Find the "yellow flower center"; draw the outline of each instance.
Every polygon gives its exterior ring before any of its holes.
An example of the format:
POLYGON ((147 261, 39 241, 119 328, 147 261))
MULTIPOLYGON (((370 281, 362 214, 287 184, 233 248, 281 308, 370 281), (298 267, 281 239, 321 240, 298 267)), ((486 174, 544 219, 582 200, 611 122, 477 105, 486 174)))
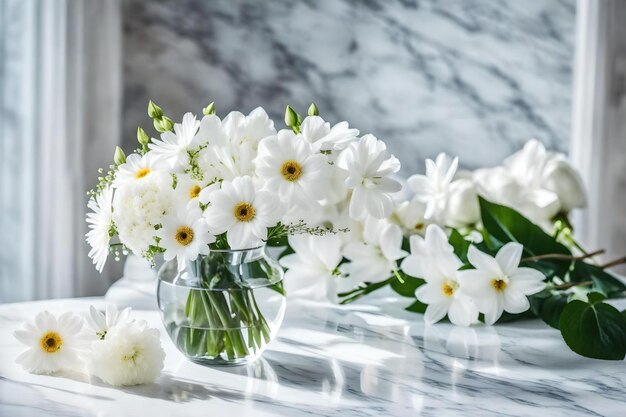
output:
POLYGON ((415 224, 414 228, 416 229, 414 230, 419 230, 423 229, 424 225, 424 223, 420 222, 416 224, 415 224))
POLYGON ((491 282, 492 287, 497 291, 501 292, 505 290, 507 286, 508 285, 506 281, 502 279, 496 278, 497 279, 493 279, 491 282))
POLYGON ((194 233, 192 229, 190 227, 184 226, 180 226, 176 231, 175 236, 175 240, 180 244, 184 246, 185 246, 192 242, 194 237, 194 233))
POLYGON ((281 173, 285 179, 292 182, 297 181, 301 177, 302 173, 302 167, 297 161, 289 160, 284 162, 281 168, 281 173))
POLYGON ((138 353, 137 349, 133 348, 132 353, 125 355, 121 358, 125 361, 130 361, 134 363, 135 363, 139 355, 139 351, 138 353))
POLYGON ((443 285, 442 286, 442 290, 443 294, 447 297, 452 297, 458 287, 458 283, 451 281, 445 281, 443 285))
POLYGON ((135 178, 138 179, 142 178, 148 175, 151 171, 151 169, 147 167, 145 167, 138 170, 135 175, 135 178))
POLYGON ((195 184, 189 191, 189 197, 192 199, 197 198, 201 191, 201 187, 199 185, 195 184))
POLYGON ((245 202, 241 202, 235 206, 234 213, 235 217, 240 221, 245 222, 251 221, 255 216, 255 211, 254 207, 250 204, 245 202))
POLYGON ((42 350, 48 353, 55 353, 61 348, 62 344, 62 338, 58 333, 54 332, 47 332, 40 340, 42 350))

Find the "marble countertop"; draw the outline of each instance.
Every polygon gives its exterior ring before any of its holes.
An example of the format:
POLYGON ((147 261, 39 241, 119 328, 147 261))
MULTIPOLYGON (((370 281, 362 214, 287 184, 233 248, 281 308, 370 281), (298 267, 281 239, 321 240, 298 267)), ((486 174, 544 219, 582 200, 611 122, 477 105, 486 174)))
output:
POLYGON ((420 316, 402 311, 402 304, 390 297, 379 297, 366 304, 356 304, 345 307, 290 300, 285 321, 278 335, 260 360, 247 366, 208 368, 189 362, 178 353, 162 328, 158 311, 136 311, 134 316, 146 319, 161 330, 166 357, 164 372, 155 384, 117 389, 81 374, 65 374, 53 376, 30 375, 13 362, 22 348, 11 334, 23 321, 32 319, 39 310, 85 312, 90 303, 102 308, 105 302, 100 298, 46 301, 0 305, 0 416, 223 416, 373 416, 456 415, 505 416, 521 415, 574 416, 626 416, 626 364, 622 361, 601 361, 579 357, 568 349, 557 331, 533 320, 492 327, 456 328, 446 323, 425 327, 420 316))

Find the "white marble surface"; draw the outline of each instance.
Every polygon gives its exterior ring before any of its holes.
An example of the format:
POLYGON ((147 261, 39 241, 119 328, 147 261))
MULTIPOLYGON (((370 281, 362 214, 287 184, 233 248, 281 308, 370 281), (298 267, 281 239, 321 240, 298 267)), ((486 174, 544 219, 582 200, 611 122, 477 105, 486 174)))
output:
POLYGON ((400 303, 389 298, 377 298, 372 305, 355 304, 346 308, 292 301, 277 339, 271 344, 261 360, 248 366, 225 368, 206 368, 185 360, 176 350, 163 331, 157 312, 139 311, 135 313, 161 329, 167 357, 164 373, 155 384, 118 389, 78 374, 43 376, 27 374, 13 362, 21 348, 11 334, 23 320, 31 319, 37 311, 45 308, 51 311, 85 311, 90 303, 103 307, 103 299, 77 299, 0 305, 0 416, 152 416, 405 416, 424 415, 537 416, 623 416, 625 408, 626 364, 622 362, 585 359, 570 352, 556 331, 534 321, 492 327, 454 328, 447 324, 425 327, 420 316, 402 312, 400 303))
POLYGON ((201 0, 167 1, 123 1, 124 33, 124 136, 129 150, 134 147, 137 124, 149 125, 145 110, 148 99, 154 99, 176 119, 191 109, 200 109, 215 99, 219 115, 232 110, 249 111, 262 104, 281 126, 286 103, 304 111, 313 100, 330 121, 347 120, 363 132, 370 132, 387 141, 391 150, 401 159, 404 175, 424 170, 423 159, 444 151, 459 155, 462 163, 469 168, 496 164, 534 135, 551 149, 568 150, 571 110, 572 68, 576 13, 575 0, 504 1, 500 0, 392 0, 308 0, 293 2, 288 0, 208 2, 201 0))

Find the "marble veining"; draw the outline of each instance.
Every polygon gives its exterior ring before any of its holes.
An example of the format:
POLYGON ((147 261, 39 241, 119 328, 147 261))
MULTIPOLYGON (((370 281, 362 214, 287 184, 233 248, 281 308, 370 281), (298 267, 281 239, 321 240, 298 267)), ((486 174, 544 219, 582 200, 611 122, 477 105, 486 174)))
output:
MULTIPOLYGON (((39 376, 26 373, 13 362, 21 348, 10 334, 22 320, 30 319, 41 309, 83 312, 91 302, 102 309, 103 299, 79 299, 0 305, 0 416, 171 416, 242 415, 265 416, 392 416, 437 415, 525 416, 542 414, 552 416, 622 416, 626 397, 626 365, 622 362, 593 360, 577 356, 566 347, 558 332, 533 320, 491 327, 458 328, 445 323, 425 327, 421 317, 401 309, 407 300, 399 300, 390 294, 380 294, 364 302, 342 307, 327 304, 290 300, 285 321, 278 335, 260 360, 247 366, 224 368, 206 368, 185 360, 165 334, 156 311, 137 311, 136 315, 160 329, 167 356, 165 370, 155 384, 117 389, 77 372, 54 376, 39 376)), ((618 308, 626 308, 626 300, 618 300, 618 308)))
POLYGON ((256 2, 251 0, 220 2, 195 0, 146 2, 133 0, 124 2, 124 136, 131 148, 137 124, 146 124, 145 103, 152 97, 176 118, 188 110, 201 108, 214 99, 221 114, 234 109, 248 111, 262 104, 282 127, 283 106, 290 102, 303 112, 311 101, 317 102, 325 117, 331 121, 348 120, 363 132, 370 132, 387 141, 392 151, 402 160, 404 174, 423 171, 423 159, 442 151, 458 154, 466 167, 494 165, 534 136, 553 149, 567 152, 570 126, 575 0, 502 1, 426 0, 382 1, 321 0, 256 2))

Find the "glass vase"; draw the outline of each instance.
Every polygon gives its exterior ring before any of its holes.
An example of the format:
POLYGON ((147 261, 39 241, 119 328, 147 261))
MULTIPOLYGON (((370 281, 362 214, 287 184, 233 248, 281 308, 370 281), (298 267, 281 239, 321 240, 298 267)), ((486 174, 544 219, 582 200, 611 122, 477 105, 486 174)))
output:
POLYGON ((213 250, 207 255, 201 255, 194 261, 187 263, 186 268, 180 273, 176 260, 166 262, 159 271, 157 297, 165 329, 178 349, 191 360, 206 365, 233 365, 246 363, 257 359, 276 334, 283 320, 286 303, 282 282, 284 273, 278 262, 266 255, 265 246, 246 250, 213 250))

